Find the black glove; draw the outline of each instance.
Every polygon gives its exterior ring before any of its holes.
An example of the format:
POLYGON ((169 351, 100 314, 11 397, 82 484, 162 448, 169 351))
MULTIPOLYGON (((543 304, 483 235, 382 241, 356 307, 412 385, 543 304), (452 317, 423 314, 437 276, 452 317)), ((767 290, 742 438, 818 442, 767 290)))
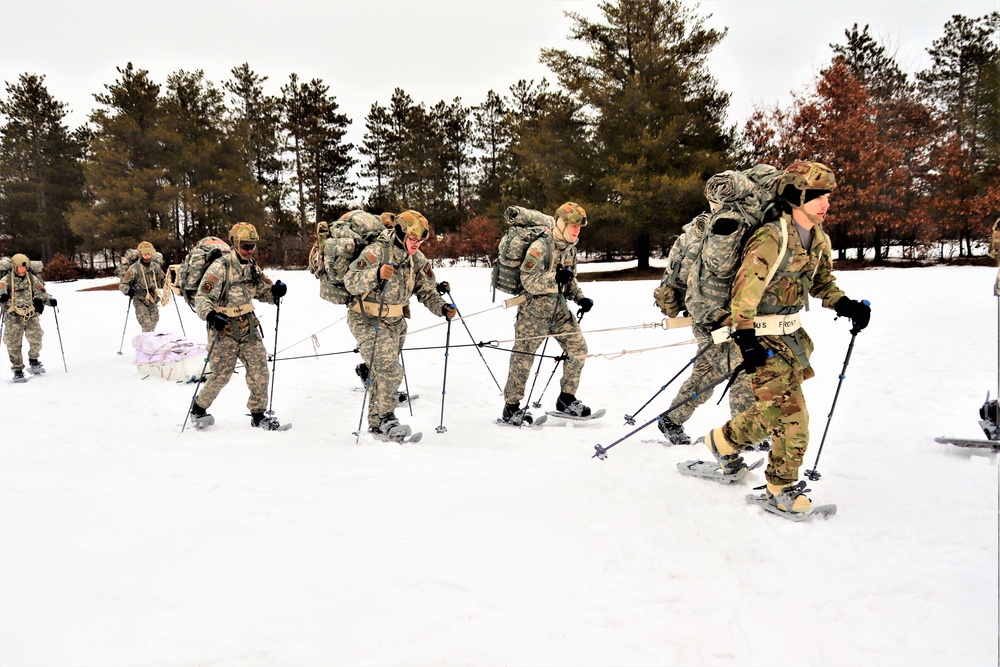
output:
POLYGON ((229 317, 224 314, 214 311, 210 311, 206 318, 207 323, 218 331, 222 331, 230 321, 229 317))
POLYGON ((126 296, 130 298, 134 296, 136 293, 134 286, 129 286, 128 292, 127 292, 126 296))
POLYGON ((452 304, 444 304, 442 308, 442 313, 448 320, 452 319, 455 315, 457 311, 456 307, 452 304))
POLYGON ((42 314, 44 310, 45 304, 42 299, 38 298, 34 298, 32 303, 35 310, 38 315, 42 314))
POLYGON ((589 312, 592 308, 594 304, 593 300, 589 298, 583 298, 577 302, 582 312, 585 313, 589 312))
POLYGON ((838 316, 842 316, 850 318, 856 331, 860 331, 866 328, 870 322, 871 312, 870 305, 866 302, 861 302, 850 299, 845 296, 836 302, 834 309, 838 316))
POLYGON ((439 294, 444 294, 450 292, 450 284, 446 281, 442 281, 436 285, 436 289, 439 294))
POLYGON ((0 294, 0 304, 5 303, 10 299, 10 294, 6 292, 2 293, 4 294, 0 294))
POLYGON ((271 291, 274 298, 279 299, 283 297, 287 292, 287 285, 280 280, 277 280, 271 287, 271 291))
POLYGON ((49 303, 50 306, 52 307, 56 307, 57 305, 57 300, 54 298, 50 298, 49 303))
POLYGON ((561 287, 566 286, 573 278, 573 271, 572 266, 560 265, 555 272, 556 283, 561 287))
POLYGON ((743 365, 744 369, 748 374, 754 372, 766 364, 768 357, 768 353, 758 340, 756 333, 753 329, 742 329, 733 331, 731 335, 733 340, 739 348, 743 359, 743 365))

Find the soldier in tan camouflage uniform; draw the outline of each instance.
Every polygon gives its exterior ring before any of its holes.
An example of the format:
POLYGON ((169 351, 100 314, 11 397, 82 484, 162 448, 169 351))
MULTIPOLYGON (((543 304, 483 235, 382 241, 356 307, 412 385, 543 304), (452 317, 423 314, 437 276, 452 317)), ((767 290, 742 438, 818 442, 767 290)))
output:
POLYGON ((122 277, 119 287, 120 291, 132 300, 136 318, 143 332, 153 332, 158 322, 161 293, 165 279, 165 274, 160 264, 152 260, 156 249, 151 243, 143 241, 136 246, 141 258, 130 266, 122 277))
POLYGON ((368 370, 366 374, 370 379, 368 413, 369 431, 385 435, 400 423, 393 413, 397 403, 397 393, 404 376, 399 357, 406 336, 410 297, 414 295, 433 314, 451 319, 457 310, 440 297, 431 264, 418 248, 429 235, 429 225, 425 217, 417 211, 408 210, 396 216, 393 228, 383 233, 376 242, 367 245, 345 274, 345 287, 356 297, 348 306, 348 323, 368 370))
POLYGON ((771 436, 772 446, 766 471, 768 500, 780 511, 809 512, 812 504, 805 494, 805 482, 796 482, 809 439, 809 421, 801 383, 814 375, 809 360, 814 345, 800 323, 798 312, 807 305, 809 295, 822 300, 823 306, 834 309, 838 315, 850 318, 858 331, 868 326, 871 312, 867 304, 849 299, 838 287, 833 276, 830 241, 821 224, 830 205, 830 194, 837 184, 830 168, 816 162, 795 162, 787 168, 778 183, 778 200, 782 213, 779 220, 762 225, 749 240, 732 289, 733 339, 740 349, 757 400, 751 409, 710 432, 705 440, 726 474, 738 472, 744 465, 738 450, 771 436), (777 267, 770 282, 766 281, 772 267, 777 267))
POLYGON ((269 370, 259 322, 254 312, 253 299, 275 305, 288 289, 280 280, 274 283, 262 273, 254 257, 259 236, 254 226, 248 223, 237 223, 230 231, 231 252, 216 260, 206 270, 195 298, 195 309, 199 317, 207 321, 210 343, 209 361, 212 371, 192 406, 191 415, 197 426, 211 425, 215 421, 206 411, 232 376, 237 359, 243 363, 250 395, 247 406, 251 414, 251 425, 266 430, 277 430, 280 424, 273 415, 265 415, 268 401, 269 370))
POLYGON ((22 339, 26 338, 29 345, 29 371, 34 375, 45 373, 45 369, 39 358, 42 347, 43 331, 40 325, 38 316, 46 304, 55 307, 58 301, 46 292, 43 281, 30 270, 30 261, 26 255, 18 253, 11 258, 12 266, 10 271, 0 277, 0 306, 4 312, 4 334, 3 339, 6 344, 13 374, 13 381, 17 383, 26 381, 23 371, 25 367, 22 354, 22 339))
POLYGON ((526 408, 520 408, 535 352, 545 337, 552 335, 567 356, 561 378, 561 391, 556 403, 556 409, 569 415, 584 417, 591 415, 591 409, 575 397, 588 352, 579 324, 568 306, 568 301, 575 301, 585 313, 593 307, 593 301, 585 296, 575 277, 577 243, 581 228, 587 225, 586 211, 576 203, 568 202, 556 209, 554 229, 536 240, 529 246, 520 268, 521 281, 524 290, 515 321, 515 341, 510 359, 508 375, 504 391, 505 405, 501 420, 512 425, 532 424, 533 418, 526 408))

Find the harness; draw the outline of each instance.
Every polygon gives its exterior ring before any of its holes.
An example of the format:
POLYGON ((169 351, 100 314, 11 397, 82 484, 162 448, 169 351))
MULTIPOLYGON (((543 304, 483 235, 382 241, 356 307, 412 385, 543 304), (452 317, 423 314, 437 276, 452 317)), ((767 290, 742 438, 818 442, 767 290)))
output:
MULTIPOLYGON (((395 304, 387 303, 381 304, 381 313, 378 301, 367 300, 377 288, 367 290, 349 306, 349 310, 358 313, 363 313, 371 317, 405 317, 409 298, 412 294, 415 283, 416 269, 414 261, 414 255, 407 254, 402 263, 408 261, 410 270, 406 282, 406 288, 407 302, 395 304)), ((392 260, 392 246, 388 243, 382 243, 382 264, 390 263, 386 260, 386 250, 390 251, 388 260, 392 260)))
MULTIPOLYGON (((37 314, 32 306, 24 309, 17 307, 16 303, 14 281, 16 277, 12 266, 7 282, 11 296, 8 302, 7 311, 18 315, 25 318, 30 318, 37 314)), ((23 279, 26 281, 29 295, 28 303, 32 304, 34 300, 33 283, 31 279, 31 274, 30 269, 25 272, 23 279)))

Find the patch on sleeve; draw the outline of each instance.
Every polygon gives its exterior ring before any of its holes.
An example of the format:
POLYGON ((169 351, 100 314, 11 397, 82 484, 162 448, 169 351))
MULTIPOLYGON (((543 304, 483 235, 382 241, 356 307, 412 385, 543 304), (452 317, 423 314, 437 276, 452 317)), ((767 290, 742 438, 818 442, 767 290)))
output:
POLYGON ((368 264, 374 264, 376 261, 376 259, 372 253, 366 253, 365 256, 365 260, 366 258, 368 264))
POLYGON ((430 264, 429 263, 424 267, 424 272, 428 277, 433 278, 434 274, 430 264))
POLYGON ((540 259, 541 255, 539 251, 534 249, 529 249, 527 253, 527 254, 531 255, 537 259, 540 259))
POLYGON ((204 292, 208 293, 212 292, 214 285, 213 281, 208 280, 203 283, 202 288, 204 292))
POLYGON ((530 259, 526 261, 524 266, 526 270, 528 270, 532 269, 535 264, 534 260, 530 259))
POLYGON ((357 265, 357 269, 361 270, 365 269, 366 265, 366 261, 363 258, 358 260, 357 265))

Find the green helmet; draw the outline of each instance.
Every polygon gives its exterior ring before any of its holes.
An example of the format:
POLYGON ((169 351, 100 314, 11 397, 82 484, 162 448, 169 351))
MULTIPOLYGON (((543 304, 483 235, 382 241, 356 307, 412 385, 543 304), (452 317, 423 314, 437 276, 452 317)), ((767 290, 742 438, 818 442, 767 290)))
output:
POLYGON ((229 238, 235 245, 242 241, 251 241, 256 242, 260 239, 256 229, 251 223, 241 222, 234 225, 229 232, 229 238))
POLYGON ((557 208, 554 216, 557 220, 561 218, 572 224, 578 224, 582 227, 587 225, 588 221, 586 213, 582 206, 573 202, 567 202, 557 208))
POLYGON ((823 163, 815 162, 797 161, 788 166, 778 180, 777 191, 780 197, 795 207, 799 207, 811 200, 832 192, 836 187, 836 181, 833 171, 823 163))

